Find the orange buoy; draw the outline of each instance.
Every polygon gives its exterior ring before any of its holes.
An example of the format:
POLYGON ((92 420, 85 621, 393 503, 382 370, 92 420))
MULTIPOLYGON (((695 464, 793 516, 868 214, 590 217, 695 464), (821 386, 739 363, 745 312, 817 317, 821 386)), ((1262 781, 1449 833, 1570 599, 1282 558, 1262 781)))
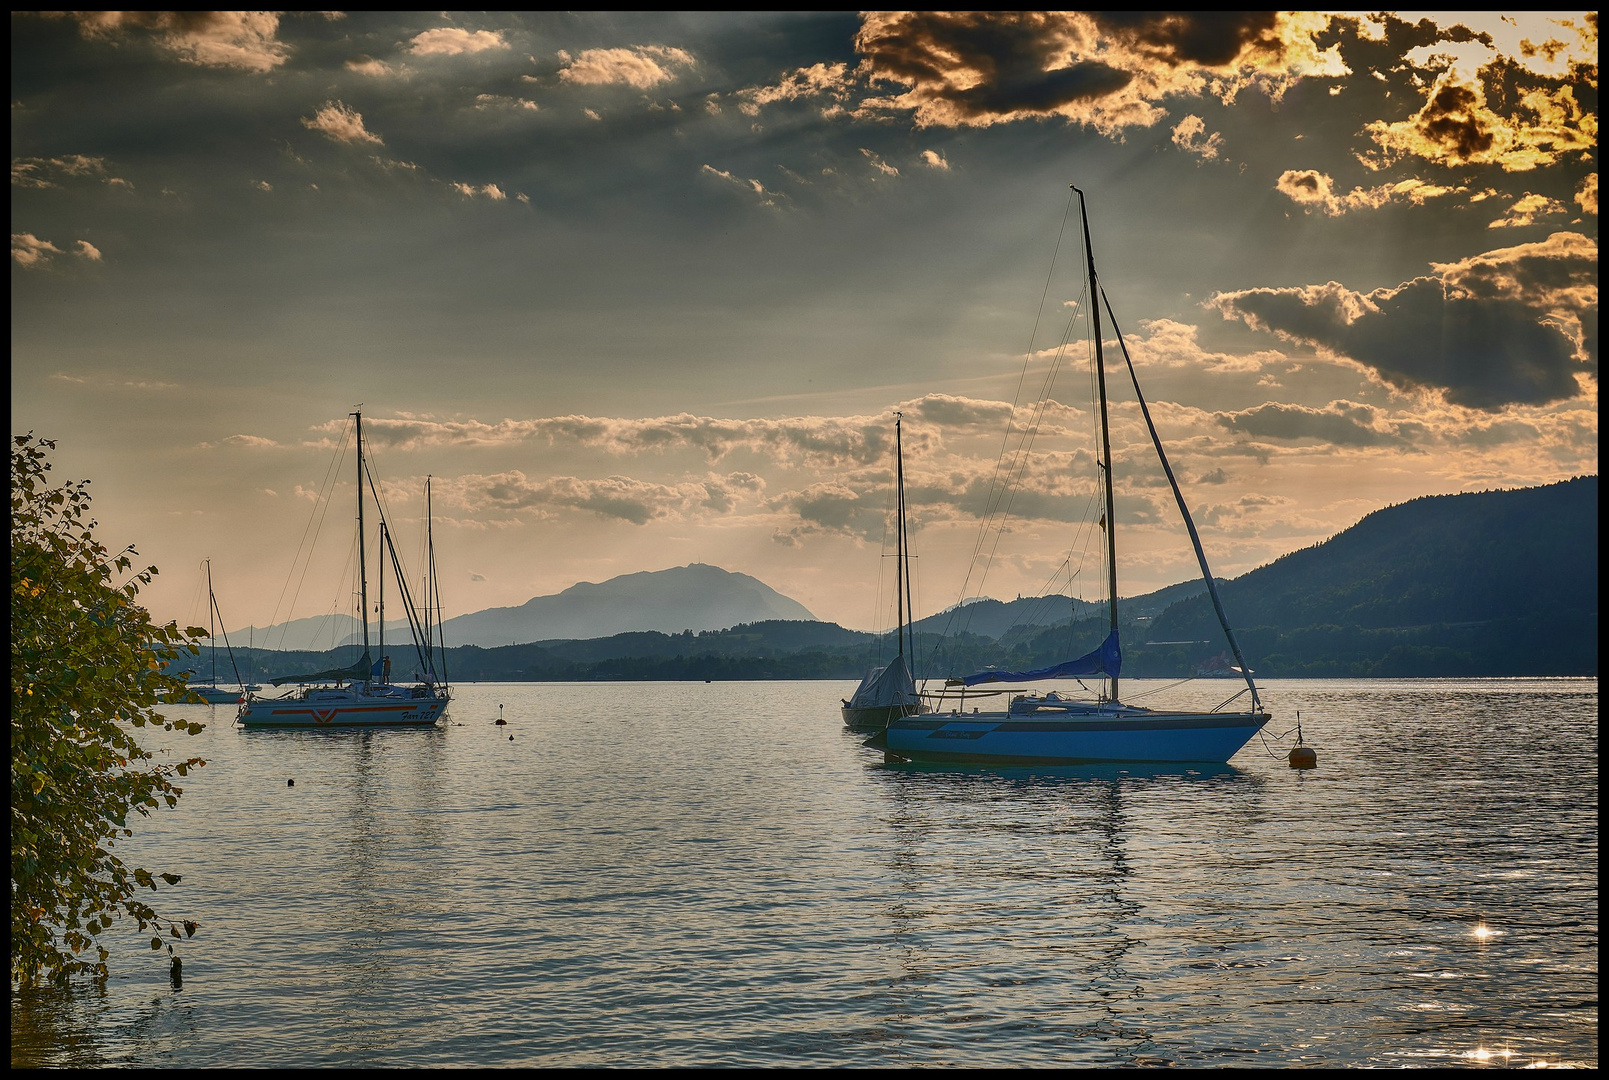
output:
POLYGON ((1298 738, 1297 746, 1293 747, 1289 753, 1289 766, 1294 769, 1309 769, 1316 768, 1317 763, 1316 752, 1312 748, 1305 746, 1301 729, 1300 711, 1298 709, 1296 731, 1298 738))

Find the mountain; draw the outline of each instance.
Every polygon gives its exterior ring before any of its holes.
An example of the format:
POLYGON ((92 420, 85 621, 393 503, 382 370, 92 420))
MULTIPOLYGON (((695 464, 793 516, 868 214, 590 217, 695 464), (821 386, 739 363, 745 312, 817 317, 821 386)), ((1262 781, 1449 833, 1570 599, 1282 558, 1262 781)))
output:
POLYGON ((1002 601, 986 597, 971 599, 931 616, 916 621, 912 625, 916 633, 942 635, 966 633, 997 639, 1012 632, 1064 623, 1075 617, 1080 617, 1095 609, 1095 605, 1063 595, 1020 597, 1012 601, 1002 601))
MULTIPOLYGON (((1595 675, 1597 670, 1597 478, 1592 476, 1541 487, 1422 498, 1378 511, 1325 541, 1218 585, 1243 652, 1259 678, 1595 675)), ((524 605, 463 616, 448 622, 449 672, 468 680, 854 678, 893 653, 891 638, 816 621, 807 610, 747 576, 697 565, 582 584, 524 605), (738 615, 741 604, 780 606, 780 614, 738 615), (509 645, 527 633, 536 644, 509 645)), ((991 665, 1012 669, 1040 667, 1092 649, 1107 633, 1105 605, 1055 598, 973 601, 917 622, 916 671, 919 678, 966 673, 991 665)), ((1120 601, 1125 674, 1134 677, 1188 677, 1202 661, 1223 651, 1223 637, 1199 579, 1120 601)), ((301 671, 323 670, 356 657, 243 651, 244 631, 230 632, 241 662, 301 671)), ((255 643, 273 642, 256 629, 255 643)))
MULTIPOLYGON (((1598 477, 1588 476, 1541 487, 1426 497, 1376 511, 1327 541, 1287 555, 1221 586, 1222 601, 1253 668, 1264 675, 1576 675, 1596 672, 1598 575, 1598 477)), ((1148 640, 1223 639, 1207 597, 1199 596, 1170 606, 1148 626, 1148 640)))
POLYGON ((599 638, 628 632, 657 631, 668 634, 726 629, 741 624, 776 620, 817 622, 810 610, 750 576, 696 563, 681 567, 622 575, 600 583, 581 582, 553 595, 536 597, 517 607, 493 608, 444 621, 445 640, 453 644, 490 646, 561 639, 599 638))
MULTIPOLYGON (((291 620, 265 627, 250 626, 226 631, 230 647, 251 647, 280 651, 326 651, 361 639, 361 625, 355 617, 343 614, 330 614, 291 620)), ((404 639, 409 631, 407 621, 387 622, 387 638, 394 633, 400 634, 399 640, 404 639)), ((223 643, 221 634, 219 644, 223 643)))

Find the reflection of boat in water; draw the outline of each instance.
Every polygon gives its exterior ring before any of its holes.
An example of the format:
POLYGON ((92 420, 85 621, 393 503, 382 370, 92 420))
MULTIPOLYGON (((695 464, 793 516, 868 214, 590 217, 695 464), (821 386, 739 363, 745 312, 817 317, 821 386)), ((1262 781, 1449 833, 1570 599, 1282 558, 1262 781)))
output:
MULTIPOLYGON (((370 649, 364 524, 365 486, 374 487, 364 460, 361 413, 354 412, 358 479, 357 539, 359 591, 363 630, 363 654, 354 664, 307 675, 288 675, 271 680, 273 685, 302 684, 300 688, 277 698, 246 694, 236 718, 243 727, 431 726, 439 722, 450 698, 449 689, 438 672, 444 668, 444 647, 439 639, 439 627, 432 629, 433 597, 436 591, 433 546, 430 550, 423 620, 415 607, 376 491, 375 504, 379 517, 380 661, 373 660, 370 649), (384 652, 384 566, 389 557, 418 658, 412 684, 393 684, 391 657, 384 652), (443 660, 438 667, 438 650, 443 660)), ((427 531, 430 521, 427 481, 427 531)))
POLYGON ((908 657, 914 657, 914 647, 907 653, 907 644, 914 615, 910 610, 909 553, 906 523, 901 430, 901 414, 896 413, 896 572, 895 583, 897 656, 885 666, 874 668, 864 677, 851 698, 842 702, 841 712, 845 726, 853 730, 881 731, 893 718, 917 714, 925 710, 910 670, 908 657))
MULTIPOLYGON (((1111 316, 1111 307, 1099 285, 1082 193, 1078 189, 1083 230, 1099 427, 1098 461, 1104 490, 1100 527, 1105 539, 1106 592, 1110 631, 1097 647, 1082 656, 1028 671, 989 670, 949 680, 931 715, 897 717, 867 743, 893 758, 913 761, 1060 764, 1096 762, 1226 762, 1260 731, 1269 720, 1250 675, 1245 673, 1246 688, 1212 711, 1161 711, 1122 702, 1118 694, 1121 659, 1118 613, 1116 522, 1107 395, 1100 314, 1103 303, 1111 316), (1021 684, 1101 678, 1093 698, 1079 698, 1056 691, 1015 694, 1004 709, 968 711, 967 689, 984 684, 1021 684), (1224 709, 1248 691, 1251 709, 1237 712, 1224 709)), ((1113 315, 1113 331, 1122 349, 1140 410, 1186 526, 1222 629, 1242 673, 1248 672, 1224 612, 1195 527, 1154 426, 1127 349, 1113 315)))

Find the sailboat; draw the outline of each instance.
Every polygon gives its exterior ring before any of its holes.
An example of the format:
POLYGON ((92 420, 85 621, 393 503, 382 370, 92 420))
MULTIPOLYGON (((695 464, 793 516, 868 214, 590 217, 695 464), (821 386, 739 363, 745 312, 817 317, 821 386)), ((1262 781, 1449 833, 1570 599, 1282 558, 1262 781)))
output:
MULTIPOLYGON (((187 693, 173 697, 173 701, 186 701, 196 697, 209 704, 238 703, 243 695, 238 667, 235 667, 235 686, 218 686, 216 641, 222 621, 212 584, 209 559, 205 561, 207 586, 209 598, 209 648, 211 660, 210 676, 205 680, 187 679, 187 693)), ((224 638, 231 665, 234 668, 234 656, 225 631, 224 638)))
POLYGON ((894 660, 882 667, 873 668, 862 680, 851 698, 842 701, 841 713, 846 727, 853 730, 881 731, 893 718, 921 713, 923 706, 911 672, 907 649, 908 639, 912 644, 908 539, 906 521, 901 432, 902 413, 896 412, 896 489, 897 537, 895 590, 897 618, 896 624, 897 654, 894 660))
MULTIPOLYGON (((425 601, 422 614, 413 602, 373 480, 365 464, 361 412, 354 412, 357 465, 357 538, 359 591, 363 631, 363 656, 352 665, 305 675, 288 675, 272 679, 272 685, 298 684, 298 688, 280 696, 264 696, 248 692, 241 702, 236 721, 244 728, 283 727, 302 728, 396 726, 427 727, 439 723, 451 697, 445 678, 445 650, 437 632, 433 631, 432 615, 438 611, 433 598, 438 593, 432 537, 429 546, 425 601), (410 630, 416 661, 412 683, 393 683, 391 656, 386 654, 384 639, 384 565, 389 556, 410 630), (379 523, 380 661, 374 661, 370 646, 368 590, 364 518, 366 489, 374 494, 379 523)), ((427 533, 431 517, 427 479, 427 533)))
POLYGON ((1079 201, 1090 302, 1099 421, 1107 600, 1109 631, 1100 645, 1086 654, 1034 670, 1015 672, 992 669, 949 679, 931 714, 896 717, 865 745, 883 749, 886 759, 897 761, 1059 765, 1110 763, 1226 763, 1271 720, 1229 623, 1193 521, 1152 420, 1114 313, 1097 277, 1084 192, 1073 185, 1079 201), (1141 411, 1195 551, 1212 602, 1246 688, 1211 710, 1164 711, 1124 703, 1118 694, 1122 655, 1119 630, 1115 507, 1105 371, 1100 315, 1103 303, 1123 354, 1141 411), (967 689, 990 684, 1029 684, 1101 678, 1093 698, 1051 690, 1010 694, 1005 709, 968 710, 967 689), (1237 710, 1230 706, 1249 693, 1249 708, 1237 710))

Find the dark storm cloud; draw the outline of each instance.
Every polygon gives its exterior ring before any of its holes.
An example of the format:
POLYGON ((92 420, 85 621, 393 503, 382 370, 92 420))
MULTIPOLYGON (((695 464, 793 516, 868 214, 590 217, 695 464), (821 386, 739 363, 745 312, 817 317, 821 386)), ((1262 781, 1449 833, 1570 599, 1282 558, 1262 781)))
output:
POLYGON ((866 100, 862 110, 911 109, 918 126, 976 126, 1054 116, 1087 123, 1109 133, 1131 125, 1156 124, 1163 115, 1156 103, 1173 94, 1199 94, 1208 75, 1224 80, 1215 93, 1265 77, 1273 86, 1314 58, 1311 30, 1324 18, 1296 19, 1273 12, 1197 13, 1175 12, 876 12, 867 14, 854 43, 864 58, 857 73, 872 83, 894 83, 905 89, 897 98, 866 100))
POLYGON ((1099 62, 1083 62, 1052 70, 1065 46, 1065 36, 1048 13, 912 13, 890 22, 868 22, 857 37, 857 46, 876 76, 919 87, 931 87, 968 118, 1016 112, 1049 113, 1074 101, 1112 94, 1128 84, 1133 76, 1099 62), (952 80, 957 71, 975 72, 979 77, 972 86, 957 86, 952 80))
POLYGON ((1319 286, 1253 289, 1216 295, 1209 303, 1226 317, 1359 362, 1399 389, 1439 389, 1452 404, 1492 411, 1511 405, 1540 405, 1575 397, 1583 392, 1576 375, 1597 372, 1597 243, 1577 235, 1560 233, 1541 243, 1495 251, 1455 264, 1437 265, 1437 275, 1418 278, 1398 287, 1361 295, 1334 282, 1319 286))
POLYGON ((1277 15, 1271 11, 1229 12, 1182 12, 1104 11, 1089 13, 1101 28, 1115 36, 1127 38, 1134 48, 1153 59, 1172 65, 1190 64, 1211 67, 1225 66, 1239 59, 1248 49, 1277 54, 1283 46, 1276 31, 1277 15))

